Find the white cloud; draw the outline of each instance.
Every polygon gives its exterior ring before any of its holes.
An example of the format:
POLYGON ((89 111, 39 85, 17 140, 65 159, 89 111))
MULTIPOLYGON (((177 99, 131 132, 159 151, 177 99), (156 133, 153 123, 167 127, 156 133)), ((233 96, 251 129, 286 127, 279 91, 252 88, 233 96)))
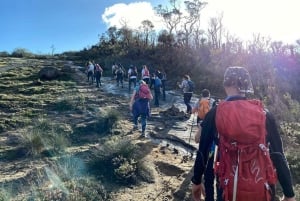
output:
POLYGON ((126 25, 130 28, 135 29, 141 26, 141 22, 144 20, 150 20, 154 25, 154 29, 158 30, 162 28, 161 22, 158 16, 155 15, 155 12, 152 6, 149 2, 137 2, 133 3, 127 4, 122 3, 116 4, 110 7, 106 8, 102 16, 102 19, 104 23, 106 23, 107 27, 116 26, 117 28, 121 28, 126 22, 126 25))
POLYGON ((300 14, 298 10, 300 1, 296 0, 276 1, 272 0, 225 0, 208 0, 208 5, 203 11, 203 15, 206 21, 210 17, 216 17, 217 13, 221 13, 223 10, 223 22, 229 32, 245 40, 252 39, 252 33, 259 33, 263 36, 268 36, 275 40, 281 40, 285 42, 292 43, 298 38, 300 38, 300 29, 297 22, 300 17, 300 14))

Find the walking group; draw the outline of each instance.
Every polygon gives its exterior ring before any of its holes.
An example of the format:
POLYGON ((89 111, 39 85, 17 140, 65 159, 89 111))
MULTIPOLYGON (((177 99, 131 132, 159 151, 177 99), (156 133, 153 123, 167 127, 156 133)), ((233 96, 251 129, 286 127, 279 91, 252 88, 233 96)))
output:
MULTIPOLYGON (((198 130, 194 141, 199 144, 193 169, 192 184, 192 197, 194 201, 207 201, 275 201, 276 188, 277 182, 281 185, 283 194, 282 201, 296 201, 293 186, 291 173, 284 152, 283 145, 278 126, 274 117, 263 105, 262 101, 248 98, 248 94, 253 94, 254 92, 249 72, 243 67, 227 67, 224 74, 223 85, 227 97, 222 100, 213 100, 208 89, 202 90, 201 96, 194 106, 191 102, 195 86, 189 75, 184 75, 181 82, 176 83, 182 89, 184 102, 186 106, 186 115, 197 114, 197 120, 198 130)), ((147 118, 151 116, 150 101, 154 98, 154 105, 158 108, 162 93, 162 100, 166 99, 165 88, 166 74, 157 70, 151 74, 147 66, 143 64, 140 75, 141 79, 138 81, 139 76, 137 68, 132 64, 127 72, 129 93, 133 89, 129 104, 129 108, 133 115, 133 129, 138 129, 138 122, 141 122, 141 137, 145 137, 147 118), (154 96, 151 94, 153 88, 154 96)), ((123 80, 126 74, 124 67, 115 64, 112 69, 113 78, 116 78, 117 86, 124 87, 123 80)), ((92 63, 88 67, 88 80, 90 77, 89 72, 96 69, 92 63)))

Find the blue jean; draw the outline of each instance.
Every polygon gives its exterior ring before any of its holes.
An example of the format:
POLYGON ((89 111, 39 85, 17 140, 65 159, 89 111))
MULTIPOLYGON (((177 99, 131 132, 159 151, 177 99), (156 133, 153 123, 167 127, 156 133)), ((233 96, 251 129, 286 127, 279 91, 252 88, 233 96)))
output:
MULTIPOLYGON (((146 115, 140 115, 141 119, 142 132, 145 131, 147 123, 147 120, 146 115)), ((134 116, 133 120, 135 125, 138 125, 138 117, 140 116, 134 116)))
POLYGON ((141 117, 142 132, 143 131, 145 131, 147 122, 147 117, 151 116, 150 115, 150 109, 149 100, 147 99, 139 99, 134 102, 132 110, 133 117, 133 121, 135 125, 138 125, 138 118, 141 117))
POLYGON ((190 102, 192 97, 192 93, 184 93, 184 102, 187 108, 186 112, 189 113, 193 112, 192 111, 192 108, 190 104, 190 102))

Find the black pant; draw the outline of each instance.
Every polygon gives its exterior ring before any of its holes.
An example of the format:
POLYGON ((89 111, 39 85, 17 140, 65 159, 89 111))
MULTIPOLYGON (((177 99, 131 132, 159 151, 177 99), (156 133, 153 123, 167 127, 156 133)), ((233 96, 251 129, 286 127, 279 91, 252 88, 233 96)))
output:
POLYGON ((129 91, 131 91, 131 85, 133 82, 133 86, 135 89, 136 86, 137 78, 130 78, 129 81, 129 91))
POLYGON ((192 93, 184 93, 184 102, 187 108, 187 111, 185 112, 190 113, 192 112, 192 108, 190 104, 191 99, 192 97, 192 93))
POLYGON ((160 87, 154 87, 154 97, 155 101, 154 105, 158 107, 159 107, 159 100, 161 91, 160 93, 160 87))

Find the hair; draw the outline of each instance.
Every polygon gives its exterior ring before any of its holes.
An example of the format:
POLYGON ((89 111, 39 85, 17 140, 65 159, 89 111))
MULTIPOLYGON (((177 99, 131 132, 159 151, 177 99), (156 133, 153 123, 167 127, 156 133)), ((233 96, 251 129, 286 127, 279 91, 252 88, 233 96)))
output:
POLYGON ((183 76, 184 79, 190 80, 190 76, 186 74, 186 75, 183 76))
POLYGON ((207 89, 203 89, 201 93, 202 97, 206 97, 205 98, 210 96, 210 91, 207 89))
POLYGON ((224 75, 223 86, 226 87, 232 87, 230 86, 236 87, 239 91, 241 93, 253 93, 253 88, 250 75, 248 71, 244 67, 234 66, 232 67, 228 67, 225 72, 224 75))

